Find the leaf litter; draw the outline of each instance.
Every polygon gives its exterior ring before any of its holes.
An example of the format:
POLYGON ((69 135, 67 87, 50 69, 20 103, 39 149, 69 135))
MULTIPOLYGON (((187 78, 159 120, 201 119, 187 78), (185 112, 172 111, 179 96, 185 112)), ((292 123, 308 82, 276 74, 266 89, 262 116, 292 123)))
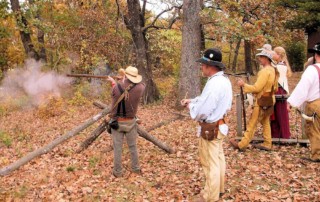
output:
MULTIPOLYGON (((124 144, 123 157, 124 177, 116 178, 111 174, 113 163, 112 141, 108 133, 103 133, 90 147, 79 154, 75 152, 80 144, 99 123, 95 124, 73 138, 57 147, 52 151, 37 158, 8 175, 0 178, 0 201, 22 200, 27 201, 41 200, 50 201, 72 201, 76 200, 89 201, 192 201, 195 195, 199 194, 204 185, 205 178, 198 157, 198 139, 195 134, 197 124, 189 118, 185 118, 170 123, 154 130, 150 133, 176 149, 176 154, 168 154, 143 138, 138 138, 139 157, 142 170, 142 175, 133 174, 130 170, 130 156, 128 148, 124 144)), ((234 99, 232 110, 229 115, 230 135, 225 139, 224 148, 227 166, 225 187, 226 191, 220 201, 312 201, 320 201, 320 169, 319 164, 302 161, 300 157, 309 155, 309 148, 296 145, 276 144, 273 151, 269 152, 261 151, 250 147, 244 152, 235 151, 228 143, 229 138, 236 136, 236 116, 234 99)), ((48 143, 100 111, 89 104, 81 106, 70 105, 67 101, 62 101, 60 108, 54 108, 52 113, 46 118, 47 112, 41 111, 46 109, 30 109, 22 111, 14 111, 0 117, 0 130, 9 135, 12 140, 12 146, 7 146, 0 142, 0 164, 1 168, 17 160, 28 153, 48 143)), ((159 103, 141 107, 138 113, 139 118, 143 120, 142 127, 147 128, 160 122, 174 117, 174 98, 169 96, 159 103)), ((295 113, 291 113, 292 138, 301 137, 300 118, 295 113)), ((295 74, 291 87, 297 82, 300 75, 295 74)), ((257 131, 256 136, 261 136, 261 131, 257 131)))

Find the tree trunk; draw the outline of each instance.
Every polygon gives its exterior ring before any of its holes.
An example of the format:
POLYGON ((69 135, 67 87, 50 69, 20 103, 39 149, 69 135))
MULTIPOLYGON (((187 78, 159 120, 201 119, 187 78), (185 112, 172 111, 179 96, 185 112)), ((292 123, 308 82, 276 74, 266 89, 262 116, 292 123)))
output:
MULTIPOLYGON (((37 37, 38 41, 40 45, 39 59, 45 62, 47 62, 47 58, 46 54, 45 43, 44 38, 45 34, 43 30, 39 27, 37 27, 37 32, 38 30, 37 37)), ((41 22, 41 18, 39 17, 38 18, 41 22)))
MULTIPOLYGON (((309 49, 313 48, 316 43, 320 42, 320 31, 318 30, 316 31, 312 31, 311 33, 311 31, 307 33, 308 35, 307 48, 309 49)), ((314 55, 310 53, 307 53, 307 58, 311 57, 312 56, 314 55)))
POLYGON ((57 146, 58 145, 62 143, 81 132, 82 131, 102 118, 106 115, 111 112, 110 108, 106 108, 93 117, 87 120, 83 123, 72 130, 68 132, 64 135, 57 138, 53 141, 46 145, 34 151, 19 159, 19 160, 0 170, 0 176, 3 176, 17 169, 21 166, 27 163, 33 159, 43 154, 47 153, 57 146))
MULTIPOLYGON (((162 149, 168 153, 173 154, 171 153, 175 153, 175 150, 171 147, 167 145, 161 141, 157 139, 157 138, 150 134, 145 130, 141 128, 138 125, 137 131, 139 135, 140 136, 151 142, 155 145, 162 149)), ((168 123, 167 121, 163 122, 162 122, 148 129, 148 131, 154 130, 156 128, 168 123)), ((107 107, 107 105, 100 102, 94 102, 94 105, 102 109, 107 107)), ((182 117, 183 116, 177 116, 179 117, 169 120, 170 122, 174 120, 176 120, 182 117)), ((98 127, 96 130, 98 131, 98 127)), ((87 140, 91 138, 89 136, 89 138, 87 140)), ((90 145, 92 143, 91 141, 90 145)))
POLYGON ((28 23, 25 17, 23 16, 19 2, 19 0, 10 0, 11 4, 11 7, 15 14, 16 20, 17 22, 17 26, 20 26, 19 31, 20 29, 20 34, 21 40, 23 44, 25 51, 26 54, 28 58, 32 58, 36 60, 39 60, 39 55, 34 48, 34 46, 31 39, 30 30, 28 23))
POLYGON ((241 43, 241 40, 243 39, 240 38, 237 43, 236 46, 234 53, 234 56, 232 66, 232 72, 236 73, 235 72, 237 71, 237 61, 240 47, 241 43))
POLYGON ((233 43, 230 39, 229 44, 229 53, 228 60, 228 64, 227 68, 229 68, 230 70, 230 67, 233 72, 234 72, 231 66, 231 62, 232 50, 233 43))
POLYGON ((201 32, 201 43, 200 50, 203 51, 204 51, 206 47, 205 46, 205 36, 204 25, 200 24, 201 30, 200 28, 201 32))
POLYGON ((251 45, 249 40, 244 40, 244 44, 245 58, 245 62, 246 72, 251 74, 252 75, 253 75, 253 71, 251 61, 251 45))
POLYGON ((260 65, 256 59, 256 54, 255 56, 256 53, 255 52, 256 48, 252 45, 251 46, 251 61, 253 61, 253 64, 255 68, 255 69, 257 73, 260 69, 259 70, 260 66, 260 65))
POLYGON ((146 88, 144 94, 143 101, 146 105, 146 103, 151 103, 159 99, 160 95, 156 85, 153 80, 152 70, 151 65, 148 49, 148 41, 146 38, 146 34, 143 30, 145 24, 145 20, 141 10, 141 8, 139 0, 127 0, 128 13, 125 17, 125 23, 128 29, 130 30, 135 48, 136 67, 138 68, 140 74, 141 74, 146 85, 146 88))
POLYGON ((187 97, 194 97, 200 94, 200 89, 199 64, 195 61, 200 58, 201 44, 201 26, 199 12, 200 14, 202 4, 202 0, 183 0, 183 16, 182 39, 181 62, 179 80, 179 85, 178 100, 183 99, 187 94, 187 97))
MULTIPOLYGON (((41 27, 36 25, 37 29, 37 39, 40 46, 39 59, 45 62, 47 62, 47 59, 45 46, 45 42, 44 38, 45 34, 41 27)), ((39 22, 42 22, 42 18, 41 18, 39 10, 37 9, 36 13, 35 18, 39 20, 39 22)), ((30 5, 34 5, 34 0, 29 0, 30 5)))

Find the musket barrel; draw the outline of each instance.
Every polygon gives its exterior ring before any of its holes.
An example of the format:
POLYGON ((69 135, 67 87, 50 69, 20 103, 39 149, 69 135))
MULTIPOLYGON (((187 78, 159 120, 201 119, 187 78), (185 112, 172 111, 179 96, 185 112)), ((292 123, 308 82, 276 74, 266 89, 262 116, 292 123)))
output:
MULTIPOLYGON (((107 75, 97 75, 81 74, 68 74, 65 76, 70 77, 79 77, 92 78, 103 79, 107 79, 109 76, 107 75)), ((120 76, 110 76, 111 77, 115 79, 120 79, 120 76)))

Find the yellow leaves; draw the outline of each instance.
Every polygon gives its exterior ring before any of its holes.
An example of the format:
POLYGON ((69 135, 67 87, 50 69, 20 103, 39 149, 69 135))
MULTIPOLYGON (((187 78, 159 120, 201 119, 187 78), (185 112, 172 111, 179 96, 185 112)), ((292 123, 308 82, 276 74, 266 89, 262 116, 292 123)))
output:
POLYGON ((7 51, 8 62, 10 66, 14 64, 22 64, 25 58, 25 54, 23 50, 22 44, 18 43, 16 44, 14 43, 9 45, 6 51, 7 51))
MULTIPOLYGON (((61 115, 64 111, 64 107, 62 99, 58 98, 51 98, 48 103, 44 103, 38 107, 37 113, 36 114, 42 119, 46 119, 50 117, 57 116, 61 115)), ((45 95, 48 96, 50 95, 45 95)))
POLYGON ((0 167, 3 167, 9 164, 9 162, 10 162, 8 158, 4 157, 0 157, 0 167))
POLYGON ((67 5, 62 3, 54 3, 54 10, 55 8, 58 12, 62 13, 66 10, 68 9, 67 5))

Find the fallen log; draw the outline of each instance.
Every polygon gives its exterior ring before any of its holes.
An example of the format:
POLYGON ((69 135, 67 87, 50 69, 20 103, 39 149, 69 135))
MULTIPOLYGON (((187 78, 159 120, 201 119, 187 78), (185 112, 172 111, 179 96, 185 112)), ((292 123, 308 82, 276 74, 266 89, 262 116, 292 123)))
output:
POLYGON ((76 152, 79 153, 88 148, 101 134, 105 131, 107 126, 107 123, 104 119, 103 121, 91 134, 89 138, 88 138, 83 142, 82 143, 76 152))
POLYGON ((184 118, 184 116, 182 115, 177 114, 179 115, 175 117, 168 120, 163 121, 153 126, 150 126, 152 127, 146 129, 147 132, 149 132, 158 128, 164 125, 166 125, 174 121, 184 118))
MULTIPOLYGON (((138 126, 137 131, 139 135, 140 136, 151 142, 155 145, 162 149, 168 153, 173 154, 171 153, 175 153, 175 151, 173 148, 162 142, 154 136, 153 136, 147 132, 147 131, 143 129, 138 126)), ((107 105, 97 101, 96 102, 95 100, 94 105, 102 109, 109 107, 107 105)), ((155 126, 159 127, 167 123, 168 122, 162 122, 158 124, 155 126)), ((155 127, 152 127, 148 130, 152 130, 156 128, 155 127)), ((175 120, 179 118, 177 118, 172 119, 175 120)))
POLYGON ((15 162, 5 167, 0 170, 0 176, 3 176, 8 174, 17 169, 21 166, 27 163, 33 159, 43 154, 47 153, 57 146, 58 145, 62 143, 81 132, 82 131, 102 118, 108 114, 109 112, 110 114, 110 108, 104 108, 102 111, 93 117, 87 120, 82 124, 78 126, 64 135, 57 138, 48 144, 34 151, 29 153, 15 162))
POLYGON ((170 154, 175 153, 175 150, 171 147, 167 145, 158 139, 154 136, 150 134, 146 131, 138 126, 137 129, 137 131, 139 135, 140 136, 151 142, 168 153, 170 154))
MULTIPOLYGON (((154 139, 154 137, 147 133, 171 122, 182 118, 184 116, 178 116, 173 118, 159 123, 151 127, 146 130, 144 130, 139 127, 140 131, 138 129, 139 136, 143 137, 149 141, 155 141, 153 142, 159 141, 155 144, 157 145, 157 144, 161 145, 160 148, 167 148, 167 146, 164 146, 163 143, 158 140, 154 139)), ((76 152, 79 153, 88 148, 106 129, 106 126, 107 122, 105 121, 103 121, 85 141, 81 144, 76 152)), ((174 151, 165 151, 169 153, 174 153, 174 151)))

